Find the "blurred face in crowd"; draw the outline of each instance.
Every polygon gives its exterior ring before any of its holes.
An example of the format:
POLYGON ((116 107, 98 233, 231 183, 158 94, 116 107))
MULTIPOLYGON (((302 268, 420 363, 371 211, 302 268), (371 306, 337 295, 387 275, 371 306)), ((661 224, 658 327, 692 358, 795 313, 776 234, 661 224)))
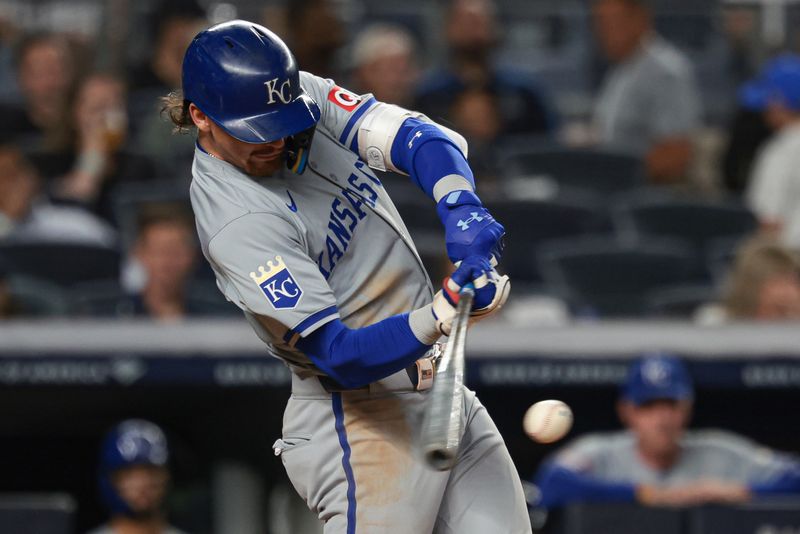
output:
POLYGON ((22 95, 32 104, 36 106, 59 106, 66 100, 74 75, 71 53, 66 42, 56 39, 48 39, 35 43, 28 48, 20 59, 18 75, 22 95))
POLYGON ((451 49, 458 53, 466 55, 471 54, 485 56, 495 46, 497 39, 497 33, 494 4, 489 0, 455 0, 451 5, 446 28, 447 39, 451 49))
POLYGON ((28 164, 19 150, 10 146, 0 146, 0 213, 13 220, 20 220, 27 215, 38 192, 38 179, 32 167, 28 164))
POLYGON ((754 318, 760 320, 775 320, 800 319, 800 276, 794 273, 779 273, 764 281, 758 294, 754 318))
POLYGON ((613 62, 622 61, 635 52, 642 40, 650 30, 650 15, 644 7, 628 0, 598 0, 593 7, 593 22, 596 35, 606 57, 613 62))
POLYGON ((206 22, 201 19, 174 17, 164 23, 158 38, 152 61, 152 69, 159 79, 170 88, 179 88, 181 84, 182 63, 185 52, 195 35, 201 31, 206 22))
POLYGON ((500 132, 501 127, 497 105, 496 101, 492 94, 484 90, 468 90, 461 94, 454 103, 451 110, 451 116, 456 130, 463 134, 470 140, 487 143, 493 141, 500 132))
POLYGON ((379 101, 402 105, 411 101, 413 89, 418 77, 417 67, 413 56, 414 52, 410 36, 397 30, 389 28, 381 35, 371 34, 358 44, 363 49, 357 52, 359 64, 354 73, 355 79, 359 90, 373 94, 379 101))
POLYGON ((620 416, 624 423, 637 437, 639 449, 646 457, 665 458, 671 458, 679 452, 680 441, 688 424, 691 411, 691 401, 685 400, 660 399, 648 402, 638 406, 626 401, 622 401, 619 406, 620 416))
POLYGON ((118 493, 133 511, 140 516, 150 516, 158 514, 166 494, 169 477, 167 470, 162 467, 142 465, 124 468, 115 472, 111 478, 118 493))
POLYGON ((88 78, 82 85, 77 95, 73 112, 76 125, 81 133, 85 135, 98 135, 104 147, 110 150, 114 150, 120 147, 125 139, 127 127, 127 117, 125 95, 125 89, 121 81, 109 76, 98 75, 88 78))
POLYGON ((179 290, 183 288, 193 269, 196 252, 192 229, 181 221, 156 221, 145 227, 138 239, 135 249, 135 254, 147 274, 147 286, 167 290, 179 290))
POLYGON ((190 107, 191 118, 199 130, 200 142, 204 149, 213 155, 239 168, 249 175, 255 177, 268 177, 276 173, 285 163, 284 149, 286 141, 282 139, 271 143, 257 144, 246 143, 238 140, 231 136, 209 118, 198 108, 193 103, 190 107))
POLYGON ((784 104, 780 101, 771 101, 767 106, 763 113, 766 124, 773 130, 777 131, 782 129, 787 126, 794 124, 800 120, 800 112, 794 110, 784 104))
POLYGON ((0 278, 0 319, 6 318, 12 315, 12 298, 9 289, 8 285, 5 279, 0 278))

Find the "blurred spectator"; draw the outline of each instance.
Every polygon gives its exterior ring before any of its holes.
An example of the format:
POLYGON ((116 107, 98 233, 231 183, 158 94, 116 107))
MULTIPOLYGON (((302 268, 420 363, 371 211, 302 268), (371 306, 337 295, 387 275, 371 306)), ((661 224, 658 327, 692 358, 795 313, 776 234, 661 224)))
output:
POLYGON ((116 281, 83 287, 76 306, 92 316, 145 317, 165 321, 178 320, 192 316, 227 315, 238 312, 238 308, 224 301, 215 286, 194 279, 198 251, 195 236, 194 222, 191 212, 181 204, 166 203, 145 205, 140 210, 136 239, 130 252, 134 267, 132 278, 140 278, 132 288, 122 289, 116 281))
POLYGON ((746 105, 741 105, 736 111, 728 129, 728 139, 724 150, 722 163, 723 183, 726 189, 738 195, 744 193, 749 183, 754 163, 758 152, 762 145, 771 136, 771 131, 767 124, 761 111, 748 109, 746 105))
POLYGON ((0 13, 0 102, 5 103, 17 103, 21 101, 19 89, 14 71, 13 61, 15 42, 18 37, 18 30, 7 15, 0 13))
MULTIPOLYGON (((346 32, 333 0, 295 0, 287 4, 287 16, 288 42, 301 70, 312 72, 316 75, 324 78, 341 79, 342 65, 338 56, 342 47, 346 41, 346 32)), ((266 27, 271 27, 268 20, 266 27)))
POLYGON ((595 106, 594 121, 600 142, 615 148, 633 152, 643 157, 650 180, 655 183, 672 183, 684 178, 692 157, 692 134, 700 125, 701 112, 700 97, 689 60, 675 47, 656 34, 653 28, 651 13, 644 0, 595 0, 592 12, 597 38, 606 57, 613 65, 604 80, 595 106))
POLYGON ((146 207, 140 216, 137 238, 132 252, 134 257, 142 268, 145 275, 145 283, 140 293, 131 297, 134 315, 142 315, 164 320, 175 319, 195 314, 188 286, 195 267, 197 255, 193 217, 186 211, 170 205, 146 207))
POLYGON ((352 59, 353 67, 353 88, 358 94, 371 93, 380 101, 399 105, 407 108, 413 105, 413 91, 419 75, 416 59, 417 52, 413 38, 410 33, 400 26, 382 23, 369 26, 357 36, 353 45, 352 59))
POLYGON ((618 413, 627 430, 618 432, 583 436, 559 451, 541 467, 536 480, 541 495, 535 505, 550 508, 577 502, 637 502, 647 505, 687 506, 709 502, 736 503, 771 494, 800 492, 800 463, 792 457, 771 451, 741 436, 718 430, 687 430, 692 410, 694 391, 688 371, 679 359, 665 355, 648 355, 631 364, 627 379, 621 390, 618 413))
POLYGON ((8 268, 0 257, 0 321, 14 317, 20 314, 20 305, 16 301, 11 292, 8 281, 8 268))
POLYGON ((452 121, 452 127, 467 138, 469 142, 469 162, 475 176, 480 178, 476 183, 480 194, 491 196, 499 193, 499 184, 497 179, 498 163, 496 158, 495 143, 498 139, 502 128, 499 105, 496 95, 489 90, 482 88, 477 87, 467 89, 456 95, 449 109, 449 115, 452 121))
POLYGON ((195 0, 161 1, 161 6, 155 13, 155 44, 149 62, 137 70, 132 78, 130 104, 135 149, 155 162, 160 174, 165 177, 189 180, 191 159, 194 152, 194 137, 172 135, 172 125, 160 115, 160 96, 181 87, 181 69, 184 52, 195 35, 207 25, 206 13, 195 0))
MULTIPOLYGON (((500 40, 495 5, 491 0, 453 0, 449 6, 445 25, 449 56, 448 64, 432 71, 425 76, 417 91, 417 101, 414 107, 437 121, 450 110, 453 100, 470 88, 482 88, 494 95, 499 113, 500 134, 545 134, 553 131, 555 124, 555 114, 547 102, 542 91, 529 76, 519 71, 496 67, 493 63, 493 54, 500 40)), ((443 120, 452 123, 452 116, 448 114, 443 120)))
POLYGON ((89 532, 89 534, 181 534, 178 530, 167 523, 163 508, 167 496, 170 478, 168 466, 169 452, 166 438, 160 427, 148 421, 131 419, 117 424, 105 437, 102 444, 99 469, 99 487, 101 495, 111 515, 109 523, 89 532))
POLYGON ((760 239, 754 239, 744 244, 737 253, 724 298, 724 309, 726 318, 740 320, 800 320, 800 262, 788 249, 773 241, 760 239))
POLYGON ((55 153, 41 154, 34 157, 34 163, 45 177, 52 179, 50 191, 53 198, 59 201, 82 204, 110 222, 116 223, 113 211, 112 197, 116 188, 122 183, 154 179, 156 172, 154 166, 147 158, 129 152, 125 145, 128 129, 125 85, 113 75, 98 73, 85 78, 78 90, 72 110, 70 125, 74 132, 70 148, 55 153))
POLYGON ((50 204, 40 190, 40 181, 35 171, 15 145, 0 143, 0 240, 32 242, 65 242, 113 246, 116 241, 116 234, 110 226, 85 210, 71 206, 57 206, 50 204))
POLYGON ((762 229, 767 234, 776 236, 787 246, 800 251, 800 178, 800 56, 784 55, 772 61, 766 68, 762 76, 743 87, 741 97, 750 109, 760 110, 773 133, 758 153, 746 195, 748 203, 758 218, 762 229))
POLYGON ((66 37, 56 34, 41 33, 27 36, 17 46, 15 58, 17 80, 23 100, 22 106, 0 106, 0 114, 3 118, 2 127, 5 133, 13 135, 13 139, 28 150, 52 149, 61 145, 65 139, 64 125, 69 103, 77 79, 77 67, 73 49, 66 37))

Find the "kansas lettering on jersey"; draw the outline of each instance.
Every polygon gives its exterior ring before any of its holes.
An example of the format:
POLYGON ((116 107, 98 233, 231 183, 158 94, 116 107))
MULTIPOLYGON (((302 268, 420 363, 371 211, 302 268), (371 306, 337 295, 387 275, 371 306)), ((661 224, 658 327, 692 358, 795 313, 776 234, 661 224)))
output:
POLYGON ((359 161, 355 163, 356 171, 350 175, 347 181, 350 187, 342 190, 342 197, 336 197, 332 203, 329 217, 328 228, 324 250, 318 256, 317 263, 323 276, 327 281, 338 261, 345 253, 360 221, 369 215, 362 207, 365 203, 373 209, 377 206, 378 194, 374 187, 383 187, 378 179, 363 171, 364 163, 359 161))

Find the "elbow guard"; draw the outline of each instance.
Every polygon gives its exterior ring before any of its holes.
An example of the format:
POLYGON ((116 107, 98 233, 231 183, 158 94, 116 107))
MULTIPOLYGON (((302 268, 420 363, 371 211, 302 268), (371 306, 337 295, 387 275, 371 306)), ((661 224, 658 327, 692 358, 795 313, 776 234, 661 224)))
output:
POLYGON ((422 122, 432 124, 442 132, 446 138, 458 148, 466 159, 468 148, 467 143, 463 136, 450 129, 435 123, 423 114, 413 112, 392 104, 378 103, 364 117, 358 132, 358 145, 359 155, 372 168, 383 171, 388 170, 408 175, 410 169, 401 162, 393 161, 392 148, 398 135, 407 119, 417 119, 422 122))

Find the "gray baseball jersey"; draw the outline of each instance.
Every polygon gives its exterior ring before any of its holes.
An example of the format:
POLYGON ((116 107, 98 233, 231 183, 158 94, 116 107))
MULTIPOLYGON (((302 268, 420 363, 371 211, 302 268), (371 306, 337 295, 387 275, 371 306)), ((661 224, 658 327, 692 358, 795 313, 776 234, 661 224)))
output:
POLYGON ((416 534, 434 531, 444 533, 531 532, 519 477, 496 427, 472 393, 467 391, 464 408, 465 432, 458 464, 450 476, 428 469, 416 448, 417 431, 424 413, 426 393, 415 391, 405 369, 362 390, 328 393, 316 376, 323 374, 295 346, 296 340, 338 317, 351 329, 366 326, 391 316, 420 308, 432 300, 432 287, 412 241, 382 183, 351 149, 363 119, 377 103, 370 95, 356 96, 329 81, 301 72, 301 85, 321 107, 321 116, 309 154, 307 170, 300 176, 286 170, 259 181, 198 148, 195 155, 191 196, 202 248, 216 275, 218 286, 227 298, 239 306, 271 354, 285 361, 293 371, 292 394, 284 414, 283 437, 274 444, 295 488, 325 524, 325 533, 387 532, 416 534))
POLYGON ((635 435, 628 431, 588 435, 578 439, 556 454, 555 461, 562 466, 612 482, 647 483, 663 485, 677 485, 701 479, 715 479, 746 484, 766 483, 777 477, 794 464, 784 455, 780 455, 745 438, 728 432, 717 430, 687 431, 682 442, 682 449, 678 462, 668 471, 657 471, 642 463, 636 451, 635 435))

